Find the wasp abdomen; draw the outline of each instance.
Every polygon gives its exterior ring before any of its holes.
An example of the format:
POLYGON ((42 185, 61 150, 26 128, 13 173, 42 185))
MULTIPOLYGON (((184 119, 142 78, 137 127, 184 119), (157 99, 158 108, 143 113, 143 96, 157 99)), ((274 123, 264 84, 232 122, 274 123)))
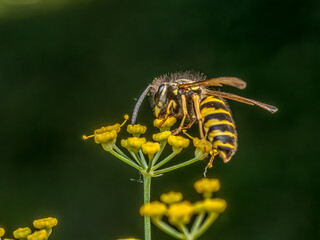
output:
POLYGON ((212 143, 214 148, 218 150, 219 154, 225 162, 229 161, 236 150, 237 146, 237 137, 234 123, 232 119, 231 114, 224 102, 220 99, 216 97, 212 96, 208 96, 201 101, 200 105, 200 109, 203 120, 203 124, 207 139, 212 143))

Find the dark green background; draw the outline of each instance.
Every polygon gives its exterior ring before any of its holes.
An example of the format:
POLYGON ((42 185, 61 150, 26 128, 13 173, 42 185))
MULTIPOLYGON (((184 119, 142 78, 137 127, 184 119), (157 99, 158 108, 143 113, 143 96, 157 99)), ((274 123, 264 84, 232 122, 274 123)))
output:
MULTIPOLYGON (((170 72, 192 70, 203 72, 209 77, 224 76, 236 76, 248 81, 247 89, 241 91, 227 86, 223 90, 275 105, 280 111, 274 115, 256 107, 229 101, 237 126, 239 137, 239 150, 230 163, 224 164, 217 158, 207 177, 219 177, 222 186, 217 195, 227 200, 228 208, 201 239, 319 239, 319 146, 319 65, 320 45, 319 30, 320 10, 319 1, 258 1, 254 0, 236 1, 149 1, 81 1, 81 3, 55 6, 40 4, 2 7, 0 27, 0 122, 1 130, 0 157, 0 225, 11 231, 18 227, 30 225, 35 217, 54 216, 60 220, 50 239, 113 239, 130 236, 143 239, 143 222, 138 210, 142 202, 142 185, 129 179, 139 179, 138 173, 104 151, 92 141, 83 142, 81 136, 101 126, 121 122, 124 113, 131 113, 136 99, 154 77, 170 72)), ((171 190, 182 191, 186 199, 194 201, 200 199, 193 189, 193 182, 201 178, 206 164, 202 162, 164 175, 153 180, 152 199, 157 201, 161 193, 171 190)), ((138 118, 139 122, 149 126, 149 131, 155 131, 151 124, 153 118, 151 110, 146 100, 138 118)), ((167 239, 166 235, 154 228, 153 240, 167 239)), ((124 130, 121 137, 127 137, 124 130)))

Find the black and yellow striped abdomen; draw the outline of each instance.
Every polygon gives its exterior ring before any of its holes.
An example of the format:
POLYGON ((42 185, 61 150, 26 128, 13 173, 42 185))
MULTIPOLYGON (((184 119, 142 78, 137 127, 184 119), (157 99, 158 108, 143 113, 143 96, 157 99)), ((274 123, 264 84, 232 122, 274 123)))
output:
POLYGON ((204 130, 207 138, 211 143, 212 141, 213 146, 218 152, 220 156, 225 162, 229 161, 235 152, 237 147, 237 136, 234 123, 231 114, 226 105, 222 100, 216 97, 212 96, 208 96, 201 101, 200 105, 200 109, 203 121, 204 130))

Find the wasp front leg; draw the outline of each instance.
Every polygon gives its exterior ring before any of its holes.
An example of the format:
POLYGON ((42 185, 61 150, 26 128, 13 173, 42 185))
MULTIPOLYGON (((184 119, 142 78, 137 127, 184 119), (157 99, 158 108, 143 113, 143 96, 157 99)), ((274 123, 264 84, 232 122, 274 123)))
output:
POLYGON ((184 126, 185 120, 188 114, 187 107, 186 97, 183 93, 181 96, 182 103, 183 117, 181 121, 180 126, 176 129, 172 131, 172 134, 175 135, 179 134, 183 128, 184 126))
POLYGON ((164 117, 158 126, 159 129, 163 124, 164 124, 171 112, 171 110, 172 106, 176 103, 175 102, 174 100, 171 100, 168 105, 167 110, 166 108, 166 113, 164 117))

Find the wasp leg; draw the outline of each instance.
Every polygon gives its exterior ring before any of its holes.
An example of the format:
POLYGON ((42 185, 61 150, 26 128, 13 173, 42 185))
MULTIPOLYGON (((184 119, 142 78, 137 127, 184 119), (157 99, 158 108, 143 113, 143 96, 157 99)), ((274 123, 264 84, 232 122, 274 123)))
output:
POLYGON ((192 98, 194 105, 195 110, 197 119, 198 120, 199 128, 200 138, 202 139, 205 153, 207 156, 205 140, 203 130, 202 119, 203 121, 202 116, 200 110, 200 100, 198 95, 193 93, 192 98))
POLYGON ((209 162, 207 166, 209 168, 213 167, 212 166, 213 161, 215 156, 219 154, 217 153, 219 153, 217 149, 213 148, 211 152, 210 150, 211 157, 209 162))
POLYGON ((167 119, 169 115, 171 112, 171 108, 174 103, 175 103, 174 100, 171 100, 168 105, 165 116, 162 120, 158 126, 159 129, 164 123, 167 119))
POLYGON ((190 129, 194 123, 195 123, 196 119, 194 119, 190 121, 187 126, 182 128, 182 130, 190 129))
POLYGON ((188 114, 186 101, 186 97, 183 93, 181 96, 182 104, 183 113, 183 117, 181 121, 180 125, 177 129, 173 130, 172 134, 175 135, 179 134, 183 128, 184 126, 185 120, 188 114))

